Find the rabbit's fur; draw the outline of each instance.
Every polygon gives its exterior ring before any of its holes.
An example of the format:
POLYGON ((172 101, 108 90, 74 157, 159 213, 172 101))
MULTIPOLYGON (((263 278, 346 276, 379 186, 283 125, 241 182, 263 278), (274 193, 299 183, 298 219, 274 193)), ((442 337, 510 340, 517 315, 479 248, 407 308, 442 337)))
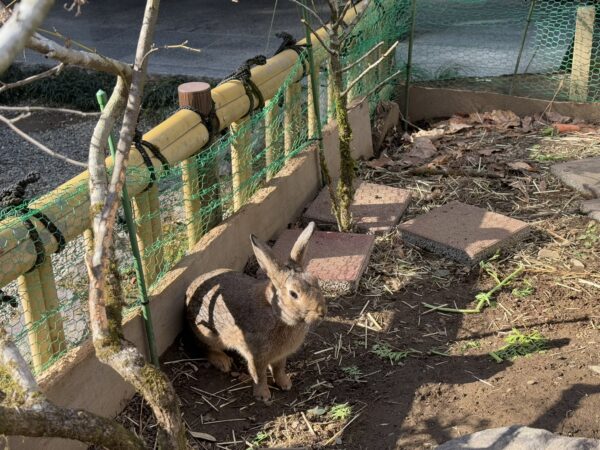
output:
POLYGON ((323 319, 326 313, 326 304, 316 278, 303 271, 301 261, 316 224, 311 222, 298 238, 292 249, 289 261, 285 265, 276 260, 270 248, 252 235, 251 240, 253 250, 260 266, 269 278, 264 280, 259 280, 242 273, 224 269, 216 270, 199 277, 189 287, 186 294, 187 320, 195 335, 208 346, 208 359, 214 366, 227 373, 231 368, 231 358, 223 352, 227 349, 235 350, 246 359, 249 373, 254 382, 254 396, 268 403, 271 397, 267 382, 267 368, 269 367, 278 386, 284 390, 291 389, 291 381, 285 370, 286 358, 300 347, 311 324, 323 319))

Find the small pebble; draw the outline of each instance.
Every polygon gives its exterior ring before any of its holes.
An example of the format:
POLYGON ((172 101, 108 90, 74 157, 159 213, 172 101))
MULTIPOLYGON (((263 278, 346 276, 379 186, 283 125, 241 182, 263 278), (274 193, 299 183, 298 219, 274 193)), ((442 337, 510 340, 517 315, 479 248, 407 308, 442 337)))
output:
POLYGON ((553 259, 551 260, 556 260, 560 259, 560 253, 556 251, 543 248, 544 249, 540 249, 538 253, 538 257, 542 258, 553 259))
POLYGON ((527 383, 529 385, 534 385, 538 383, 536 380, 528 380, 527 383))
POLYGON ((600 375, 600 365, 591 365, 589 366, 588 366, 592 371, 600 375))
POLYGON ((572 271, 577 272, 582 272, 585 270, 585 266, 582 262, 578 260, 573 258, 570 262, 571 268, 572 271))

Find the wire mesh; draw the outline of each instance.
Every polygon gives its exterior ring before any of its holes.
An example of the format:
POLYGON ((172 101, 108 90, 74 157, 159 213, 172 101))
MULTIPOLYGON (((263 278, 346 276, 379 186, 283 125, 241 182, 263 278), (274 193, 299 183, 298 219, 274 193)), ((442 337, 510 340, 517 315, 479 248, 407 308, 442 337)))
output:
MULTIPOLYGON (((600 2, 596 0, 504 0, 500 2, 492 0, 418 0, 417 7, 411 76, 412 84, 492 92, 547 100, 595 102, 600 98, 600 26, 600 2)), ((408 41, 399 46, 398 57, 402 65, 406 65, 408 41)))

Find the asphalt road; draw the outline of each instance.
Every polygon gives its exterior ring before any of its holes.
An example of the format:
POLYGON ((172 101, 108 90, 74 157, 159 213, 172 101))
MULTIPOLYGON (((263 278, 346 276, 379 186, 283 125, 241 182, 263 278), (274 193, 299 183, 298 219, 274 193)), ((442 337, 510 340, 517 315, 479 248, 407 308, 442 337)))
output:
MULTIPOLYGON (((201 49, 201 54, 178 49, 161 50, 151 56, 150 72, 158 74, 177 74, 221 78, 232 72, 245 60, 259 54, 271 56, 280 43, 274 34, 279 31, 287 31, 297 38, 304 37, 304 30, 300 23, 298 7, 288 0, 240 0, 236 3, 230 0, 164 0, 161 5, 154 43, 158 46, 179 44, 187 40, 190 47, 201 49), (275 5, 275 14, 272 29, 271 22, 275 5)), ((137 37, 143 13, 144 0, 123 0, 117 1, 92 0, 82 9, 82 13, 78 18, 63 8, 64 1, 58 1, 43 25, 46 30, 55 29, 65 36, 95 49, 102 54, 130 62, 134 59, 137 37)), ((34 63, 45 62, 38 55, 28 52, 19 59, 34 63)))

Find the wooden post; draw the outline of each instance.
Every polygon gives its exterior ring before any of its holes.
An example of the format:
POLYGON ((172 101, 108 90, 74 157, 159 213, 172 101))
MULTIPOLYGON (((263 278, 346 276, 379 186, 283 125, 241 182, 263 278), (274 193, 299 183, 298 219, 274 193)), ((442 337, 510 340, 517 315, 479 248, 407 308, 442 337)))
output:
POLYGON ((53 350, 52 342, 48 322, 40 320, 45 312, 45 305, 42 287, 38 270, 36 269, 22 275, 18 279, 18 291, 21 299, 25 321, 25 326, 28 332, 28 338, 34 370, 39 372, 52 356, 53 350))
POLYGON ((66 349, 66 345, 62 317, 59 310, 59 301, 52 264, 50 256, 47 256, 42 264, 37 268, 41 285, 44 302, 45 310, 49 315, 46 321, 48 325, 49 333, 52 345, 52 355, 55 355, 66 349))
POLYGON ((265 163, 268 169, 266 176, 267 181, 271 179, 275 174, 277 170, 277 167, 270 167, 274 162, 278 160, 282 152, 281 132, 279 131, 283 129, 280 116, 281 110, 276 100, 272 100, 267 101, 265 120, 265 146, 266 150, 265 155, 265 163))
MULTIPOLYGON (((148 195, 151 227, 152 233, 152 244, 153 244, 162 239, 162 232, 161 209, 159 199, 159 192, 158 185, 156 182, 148 191, 148 195)), ((154 267, 155 265, 155 279, 162 271, 162 265, 164 262, 162 247, 158 247, 152 256, 154 267)))
POLYGON ((569 98, 574 101, 583 102, 587 101, 590 65, 592 51, 595 15, 595 6, 582 6, 577 9, 577 15, 574 42, 573 57, 569 98))
MULTIPOLYGON (((208 217, 202 217, 201 209, 203 204, 208 204, 218 198, 218 189, 213 190, 210 195, 202 199, 199 192, 218 182, 216 167, 204 168, 201 174, 197 158, 193 157, 181 162, 182 174, 184 206, 187 222, 188 248, 191 250, 202 235, 221 220, 221 208, 211 210, 208 217)), ((179 103, 182 108, 189 108, 205 117, 209 116, 213 106, 210 85, 204 82, 191 82, 178 85, 178 93, 179 103)))
POLYGON ((301 103, 302 99, 301 94, 301 86, 299 82, 291 83, 286 87, 285 94, 284 125, 284 151, 287 156, 294 148, 294 143, 300 133, 302 125, 301 112, 301 103))
POLYGON ((250 195, 249 187, 247 182, 252 177, 252 150, 250 144, 250 135, 251 131, 247 126, 248 117, 231 124, 231 133, 237 136, 232 140, 231 151, 231 160, 233 199, 234 212, 239 210, 243 205, 250 195))
POLYGON ((150 213, 150 204, 148 190, 135 196, 132 202, 134 207, 134 214, 136 221, 136 230, 139 249, 142 256, 142 263, 147 286, 151 285, 155 280, 157 273, 154 255, 150 255, 148 252, 153 243, 153 238, 152 223, 149 217, 150 213))

